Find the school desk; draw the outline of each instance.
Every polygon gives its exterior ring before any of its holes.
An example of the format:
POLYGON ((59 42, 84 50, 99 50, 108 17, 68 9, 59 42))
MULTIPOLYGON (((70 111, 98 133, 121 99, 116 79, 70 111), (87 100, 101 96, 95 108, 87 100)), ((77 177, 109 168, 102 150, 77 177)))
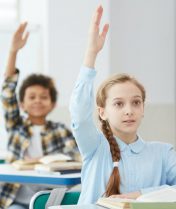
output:
POLYGON ((58 185, 62 185, 69 186, 73 185, 80 184, 81 180, 80 173, 70 174, 66 174, 62 175, 58 173, 51 173, 53 172, 47 173, 40 172, 32 170, 20 171, 16 170, 12 165, 8 164, 0 164, 0 182, 16 183, 29 184, 27 183, 36 184, 41 184, 58 185))

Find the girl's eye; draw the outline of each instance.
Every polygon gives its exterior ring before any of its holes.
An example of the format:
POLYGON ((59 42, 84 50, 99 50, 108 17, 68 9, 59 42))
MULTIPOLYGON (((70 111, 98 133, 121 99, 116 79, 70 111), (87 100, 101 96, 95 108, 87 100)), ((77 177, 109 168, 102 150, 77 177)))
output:
POLYGON ((123 102, 116 102, 115 105, 117 107, 123 107, 123 102))
POLYGON ((133 104, 136 106, 142 105, 140 104, 143 103, 139 100, 135 100, 134 102, 133 100, 133 104))

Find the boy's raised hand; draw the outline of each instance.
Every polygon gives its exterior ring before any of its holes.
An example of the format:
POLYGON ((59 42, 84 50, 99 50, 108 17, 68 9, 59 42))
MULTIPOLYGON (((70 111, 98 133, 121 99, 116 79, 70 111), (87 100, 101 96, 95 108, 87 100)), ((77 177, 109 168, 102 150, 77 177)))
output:
POLYGON ((26 44, 29 34, 29 32, 24 33, 26 32, 24 32, 27 26, 27 22, 21 24, 20 25, 14 34, 12 40, 11 47, 10 51, 12 52, 16 52, 20 49, 24 47, 23 46, 26 44))
POLYGON ((99 51, 103 48, 107 33, 109 28, 109 24, 105 24, 101 33, 100 34, 99 26, 101 21, 102 13, 103 15, 103 10, 102 6, 99 6, 96 10, 92 18, 90 26, 88 40, 88 44, 86 52, 84 61, 84 65, 90 67, 94 67, 95 60, 97 55, 99 51))
POLYGON ((16 59, 19 49, 24 48, 22 47, 26 44, 29 34, 29 32, 24 32, 26 28, 27 24, 27 22, 21 24, 20 25, 16 31, 13 36, 10 50, 9 55, 8 62, 7 60, 7 65, 6 69, 5 76, 6 77, 12 76, 16 71, 16 59))

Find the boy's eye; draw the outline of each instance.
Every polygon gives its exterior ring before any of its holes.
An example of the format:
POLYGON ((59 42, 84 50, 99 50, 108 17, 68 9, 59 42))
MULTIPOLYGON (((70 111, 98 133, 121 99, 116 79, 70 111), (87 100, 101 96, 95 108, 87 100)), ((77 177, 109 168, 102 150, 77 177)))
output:
POLYGON ((48 99, 48 96, 41 96, 41 99, 48 99))
POLYGON ((35 96, 29 96, 29 99, 33 100, 34 98, 35 100, 35 96))

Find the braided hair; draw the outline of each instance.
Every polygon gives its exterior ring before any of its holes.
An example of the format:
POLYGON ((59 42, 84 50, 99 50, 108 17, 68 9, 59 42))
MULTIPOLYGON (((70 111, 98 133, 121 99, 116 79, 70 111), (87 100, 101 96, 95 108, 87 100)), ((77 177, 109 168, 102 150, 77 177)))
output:
MULTIPOLYGON (((138 87, 141 91, 143 101, 145 101, 145 90, 143 86, 134 78, 126 74, 118 74, 120 75, 115 75, 104 81, 99 88, 97 92, 96 99, 97 106, 100 107, 105 108, 108 90, 113 86, 119 83, 131 82, 132 83, 138 87)), ((119 146, 114 136, 108 121, 107 120, 103 120, 99 115, 100 126, 103 133, 107 140, 108 140, 112 157, 113 162, 119 162, 121 158, 121 155, 119 146)), ((118 167, 115 166, 112 171, 111 175, 108 182, 106 186, 105 196, 108 197, 115 194, 120 194, 120 175, 118 167)))

